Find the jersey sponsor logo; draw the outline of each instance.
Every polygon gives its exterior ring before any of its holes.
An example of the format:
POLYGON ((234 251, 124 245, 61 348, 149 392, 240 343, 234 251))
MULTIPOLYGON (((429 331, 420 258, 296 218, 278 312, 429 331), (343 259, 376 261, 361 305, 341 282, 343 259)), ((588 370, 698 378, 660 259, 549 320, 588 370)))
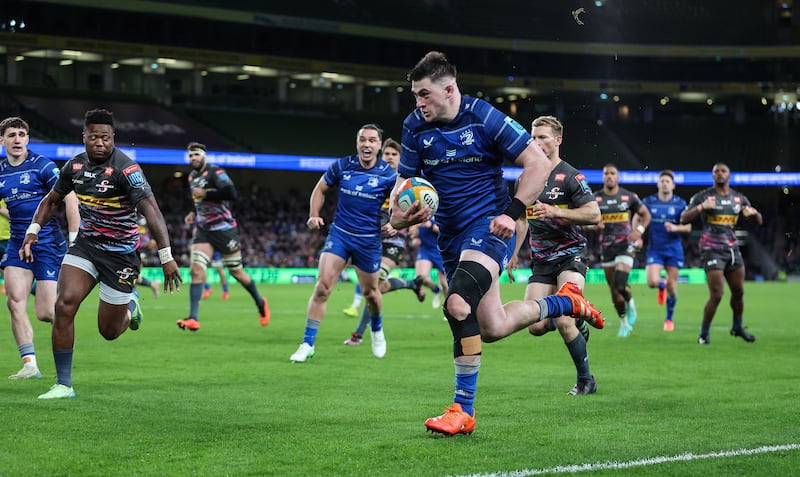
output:
POLYGON ((566 178, 566 174, 562 173, 556 173, 553 179, 556 182, 563 182, 566 178))
POLYGON ((735 202, 739 203, 741 202, 741 198, 737 196, 735 196, 734 199, 735 202))
POLYGON ((81 163, 73 163, 72 166, 72 171, 75 172, 80 170, 83 169, 83 164, 81 163))
POLYGON ((472 246, 481 246, 483 241, 483 239, 477 239, 473 237, 470 240, 472 246))
POLYGON ((602 214, 602 221, 606 223, 612 223, 627 222, 629 219, 629 214, 626 212, 620 212, 616 213, 610 213, 602 214))
POLYGON ((31 178, 29 172, 25 172, 20 175, 19 179, 19 183, 22 184, 28 184, 31 182, 31 178))
POLYGON ((577 181, 583 192, 587 194, 591 193, 591 190, 585 177, 583 174, 579 174, 575 176, 575 180, 577 181))
POLYGON ((596 196, 596 201, 599 202, 603 202, 604 199, 600 196, 596 196))
POLYGON ((221 181, 229 181, 229 178, 225 171, 221 169, 215 171, 215 173, 221 181))
POLYGON ((96 185, 97 190, 102 193, 106 192, 115 188, 116 187, 112 184, 106 179, 104 179, 96 185))
POLYGON ((373 187, 377 187, 379 184, 378 178, 374 176, 371 176, 368 180, 368 186, 373 187))
POLYGON ((517 133, 521 134, 525 132, 526 132, 525 128, 523 127, 516 121, 513 118, 506 116, 504 120, 504 122, 513 128, 517 133))
POLYGON ((422 143, 423 141, 423 148, 426 149, 432 147, 433 143, 434 143, 435 139, 434 137, 429 137, 431 138, 425 139, 423 137, 422 143))
POLYGON ((145 180, 144 175, 138 164, 134 164, 124 169, 123 173, 126 177, 129 183, 134 187, 140 187, 145 184, 145 180))
POLYGON ((473 144, 474 142, 474 135, 471 129, 469 129, 460 134, 459 138, 463 146, 469 146, 473 144))
POLYGON ((718 225, 733 226, 737 223, 738 215, 725 215, 719 214, 721 215, 715 215, 708 217, 708 224, 718 225))
POLYGON ((90 206, 95 206, 115 208, 121 208, 120 200, 119 197, 102 198, 98 198, 87 195, 77 194, 80 203, 89 205, 90 206))
POLYGON ((58 178, 59 176, 60 178, 60 170, 58 167, 54 167, 52 171, 53 175, 58 178))
POLYGON ((630 200, 630 196, 628 195, 621 195, 620 197, 621 201, 628 201, 630 200))
POLYGON ((547 196, 547 199, 554 201, 565 194, 558 186, 554 186, 550 191, 546 192, 547 196))
POLYGON ((89 171, 84 171, 83 174, 84 177, 89 178, 96 178, 97 174, 89 171))
POLYGON ((113 175, 114 171, 114 168, 110 166, 106 166, 104 169, 103 174, 109 176, 113 175))

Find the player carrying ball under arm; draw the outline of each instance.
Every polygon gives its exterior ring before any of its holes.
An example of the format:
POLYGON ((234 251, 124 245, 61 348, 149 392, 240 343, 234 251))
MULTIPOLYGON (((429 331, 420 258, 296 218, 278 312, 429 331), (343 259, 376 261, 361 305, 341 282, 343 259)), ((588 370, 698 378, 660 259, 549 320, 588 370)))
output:
MULTIPOLYGON (((493 342, 528 326, 542 318, 569 315, 587 319, 599 327, 603 326, 602 316, 583 296, 575 284, 565 283, 557 294, 530 301, 515 301, 502 305, 498 277, 514 249, 515 221, 541 192, 550 169, 549 161, 524 128, 512 119, 482 100, 461 95, 456 82, 456 69, 441 52, 428 52, 408 74, 417 108, 404 120, 402 140, 403 149, 396 189, 404 178, 423 175, 434 185, 441 199, 436 217, 440 225, 439 243, 450 288, 445 298, 444 313, 452 330, 455 373, 454 401, 444 414, 424 421, 427 430, 448 435, 473 432, 475 424, 473 405, 481 359, 482 341, 493 342), (523 168, 515 198, 509 199, 501 165, 506 158, 523 168)), ((393 201, 392 226, 401 228, 428 220, 431 215, 430 209, 417 203, 405 212, 393 201)))

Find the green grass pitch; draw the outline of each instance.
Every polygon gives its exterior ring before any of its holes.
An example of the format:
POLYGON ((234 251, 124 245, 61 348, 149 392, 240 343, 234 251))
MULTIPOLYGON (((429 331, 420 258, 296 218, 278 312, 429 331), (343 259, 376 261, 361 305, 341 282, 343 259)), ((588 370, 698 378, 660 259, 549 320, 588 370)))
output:
MULTIPOLYGON (((55 382, 48 325, 34 322, 36 346, 43 380, 0 380, 0 476, 232 475, 331 476, 537 475, 572 471, 596 475, 793 475, 800 464, 800 416, 797 407, 800 391, 798 313, 793 306, 797 283, 746 283, 745 324, 758 340, 751 344, 728 335, 731 319, 727 290, 712 327, 710 347, 695 344, 707 292, 705 285, 681 285, 674 333, 662 332, 664 309, 656 304, 655 292, 643 286, 633 287, 640 317, 630 338, 616 338, 618 323, 605 285, 589 285, 585 294, 606 313, 606 330, 592 330, 589 348, 591 365, 599 387, 597 394, 578 398, 565 395, 575 382, 574 366, 557 332, 536 339, 523 331, 497 343, 485 345, 476 401, 477 423, 474 435, 449 438, 424 432, 423 420, 438 414, 452 402, 453 374, 450 330, 440 313, 403 290, 384 296, 384 321, 389 353, 380 361, 371 355, 368 336, 359 348, 342 345, 357 323, 340 312, 351 301, 353 284, 337 285, 318 336, 315 357, 303 365, 288 362, 301 340, 311 285, 259 286, 272 308, 272 323, 260 328, 256 308, 242 287, 233 282, 230 301, 221 302, 219 289, 201 305, 201 331, 180 331, 174 324, 188 311, 188 284, 177 294, 154 299, 142 288, 143 328, 107 343, 96 330, 96 291, 78 312, 73 377, 77 398, 52 402, 35 399, 55 382), (789 446, 772 451, 746 452, 766 446, 789 446)), ((21 363, 9 328, 0 337, 4 377, 17 371, 21 363)), ((503 285, 504 300, 521 298, 524 285, 503 285)))

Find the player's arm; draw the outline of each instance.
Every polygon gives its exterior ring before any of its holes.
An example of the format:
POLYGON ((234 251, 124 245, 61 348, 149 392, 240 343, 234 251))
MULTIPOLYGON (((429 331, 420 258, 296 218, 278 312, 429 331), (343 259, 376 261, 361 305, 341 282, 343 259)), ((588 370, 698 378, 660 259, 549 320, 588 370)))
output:
POLYGON ((38 242, 38 234, 44 224, 46 224, 53 216, 65 196, 55 191, 55 189, 51 189, 40 202, 33 216, 32 221, 28 228, 22 245, 18 253, 21 260, 31 263, 34 259, 31 250, 31 246, 38 242))
POLYGON ((527 237, 529 225, 526 215, 521 215, 515 222, 516 234, 515 249, 506 266, 506 271, 509 282, 514 283, 515 279, 512 271, 517 268, 519 251, 521 250, 524 241, 527 237))
POLYGON ((533 206, 533 212, 536 217, 547 217, 560 218, 569 221, 571 224, 583 226, 593 226, 601 223, 601 215, 599 207, 596 201, 592 200, 576 208, 561 208, 543 203, 537 201, 533 206))
POLYGON ((756 209, 750 205, 744 205, 742 208, 742 215, 746 218, 751 220, 755 220, 758 225, 763 225, 763 218, 761 213, 756 209))
POLYGON ((504 212, 493 219, 490 225, 490 232, 502 238, 510 238, 515 230, 515 220, 524 213, 528 205, 532 204, 541 193, 550 173, 551 164, 539 145, 531 141, 515 161, 515 165, 522 167, 522 171, 518 179, 516 191, 511 203, 504 212))
POLYGON ((153 195, 139 201, 136 205, 139 212, 145 217, 151 237, 158 245, 158 253, 161 264, 164 277, 164 292, 168 292, 172 293, 179 290, 182 280, 177 263, 172 256, 170 243, 166 223, 153 195))
POLYGON ((311 229, 318 229, 325 225, 324 220, 320 215, 325 201, 325 194, 330 190, 330 186, 326 182, 323 175, 319 180, 312 192, 310 197, 309 212, 309 217, 307 221, 307 226, 311 229))
POLYGON ((635 242, 642 237, 651 220, 651 215, 647 206, 642 203, 632 218, 632 230, 628 237, 628 242, 635 242))
POLYGON ((714 196, 706 196, 701 202, 695 203, 701 199, 696 196, 691 199, 690 207, 686 208, 680 215, 680 224, 687 224, 691 225, 691 222, 695 220, 703 211, 714 208, 716 204, 714 196))
POLYGON ((0 206, 0 216, 2 216, 8 219, 10 218, 8 209, 7 208, 4 204, 3 206, 0 206))
POLYGON ((68 227, 68 241, 70 245, 74 244, 78 235, 80 223, 79 202, 76 193, 73 191, 66 195, 64 199, 66 216, 68 227))

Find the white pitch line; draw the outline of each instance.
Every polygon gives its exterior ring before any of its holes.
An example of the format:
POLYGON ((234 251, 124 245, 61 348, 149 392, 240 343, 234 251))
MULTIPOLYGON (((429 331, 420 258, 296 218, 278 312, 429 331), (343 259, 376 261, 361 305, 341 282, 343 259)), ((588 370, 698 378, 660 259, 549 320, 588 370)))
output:
POLYGON ((514 471, 461 475, 452 477, 523 477, 550 474, 558 474, 611 469, 626 469, 636 467, 660 464, 669 462, 688 461, 724 457, 731 457, 800 449, 800 444, 794 443, 785 445, 765 446, 752 449, 743 449, 702 454, 689 453, 672 456, 665 456, 622 462, 611 462, 563 466, 540 469, 529 469, 514 471))

